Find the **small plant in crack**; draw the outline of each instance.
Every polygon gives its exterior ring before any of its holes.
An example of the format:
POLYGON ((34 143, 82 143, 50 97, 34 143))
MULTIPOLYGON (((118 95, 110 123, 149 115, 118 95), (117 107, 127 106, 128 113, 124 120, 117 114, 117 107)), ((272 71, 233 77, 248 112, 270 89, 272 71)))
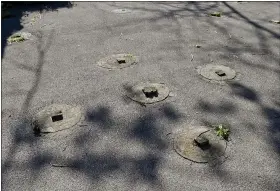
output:
POLYGON ((125 57, 129 58, 133 58, 134 57, 133 54, 126 54, 125 57))
POLYGON ((228 129, 225 125, 221 124, 218 124, 220 125, 215 125, 213 126, 216 132, 216 135, 228 141, 229 136, 230 134, 230 132, 229 127, 228 129))
POLYGON ((136 61, 136 57, 132 54, 126 54, 124 57, 124 59, 128 61, 129 62, 135 62, 136 61))
POLYGON ((221 13, 219 12, 214 12, 209 14, 212 16, 221 17, 221 13))
POLYGON ((14 42, 20 42, 25 41, 25 38, 22 36, 18 34, 14 34, 16 35, 12 35, 12 36, 8 38, 8 43, 10 44, 14 42))

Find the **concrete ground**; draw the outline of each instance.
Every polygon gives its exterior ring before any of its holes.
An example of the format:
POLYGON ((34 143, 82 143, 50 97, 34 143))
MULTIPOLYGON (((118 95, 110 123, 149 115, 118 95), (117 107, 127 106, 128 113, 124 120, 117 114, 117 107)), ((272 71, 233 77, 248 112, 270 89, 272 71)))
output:
POLYGON ((19 11, 18 17, 2 20, 2 189, 7 191, 32 190, 40 191, 112 190, 130 191, 155 190, 178 191, 223 190, 274 191, 280 190, 280 43, 280 25, 268 22, 272 19, 280 19, 280 2, 87 2, 77 2, 71 7, 60 6, 55 10, 46 8, 39 14, 38 10, 32 10, 27 14, 19 11), (192 125, 218 124, 227 122, 231 127, 231 133, 225 156, 215 164, 196 164, 181 157, 173 150, 172 139, 177 132, 192 125), (39 137, 34 136, 30 124, 30 120, 34 114, 51 103, 77 105, 83 108, 85 120, 71 129, 39 137), (174 95, 161 102, 144 107, 128 99, 125 95, 127 86, 148 80, 166 84, 174 95), (227 65, 239 73, 238 79, 226 85, 210 83, 202 79, 196 72, 196 68, 210 63, 227 65), (117 53, 131 53, 140 57, 140 62, 134 66, 119 70, 108 70, 97 66, 97 61, 108 55, 117 53), (6 45, 5 39, 14 29, 33 33, 32 39, 16 44, 6 45), (131 13, 118 14, 111 11, 125 8, 131 10, 131 13), (207 15, 215 11, 223 12, 222 17, 211 17, 207 15))

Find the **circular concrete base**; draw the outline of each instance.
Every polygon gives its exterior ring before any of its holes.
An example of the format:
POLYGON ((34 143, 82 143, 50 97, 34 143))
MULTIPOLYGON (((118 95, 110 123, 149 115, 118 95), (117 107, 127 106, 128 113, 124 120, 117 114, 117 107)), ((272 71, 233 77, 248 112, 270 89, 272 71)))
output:
POLYGON ((222 139, 215 134, 214 130, 204 126, 196 126, 179 133, 174 139, 174 148, 177 153, 181 156, 194 162, 201 163, 206 163, 215 160, 224 155, 226 148, 226 141, 222 139), (207 147, 202 148, 194 144, 194 139, 198 137, 199 136, 203 136, 203 137, 208 139, 209 141, 209 146, 207 147))
POLYGON ((209 80, 216 81, 225 81, 234 79, 236 76, 236 72, 232 69, 226 66, 220 65, 215 65, 209 64, 205 66, 201 66, 197 67, 197 72, 205 78, 209 80))
POLYGON ((161 101, 167 98, 169 94, 169 90, 167 86, 163 84, 157 83, 153 83, 148 82, 144 83, 140 83, 132 87, 130 91, 128 93, 127 91, 127 96, 133 100, 144 104, 149 104, 161 101), (157 90, 157 96, 155 97, 150 98, 146 96, 144 92, 143 93, 144 88, 148 89, 152 88, 157 90))
POLYGON ((97 64, 101 67, 111 69, 120 69, 125 68, 137 63, 138 62, 138 58, 135 56, 131 54, 116 54, 104 58, 100 60, 97 64))
POLYGON ((52 104, 54 105, 47 106, 33 117, 32 123, 34 130, 35 131, 41 133, 52 133, 66 129, 67 129, 77 124, 80 120, 82 116, 81 109, 78 107, 74 107, 69 105, 59 104, 52 104))
POLYGON ((132 11, 129 9, 124 9, 126 8, 122 9, 116 9, 111 12, 119 14, 131 13, 132 11))

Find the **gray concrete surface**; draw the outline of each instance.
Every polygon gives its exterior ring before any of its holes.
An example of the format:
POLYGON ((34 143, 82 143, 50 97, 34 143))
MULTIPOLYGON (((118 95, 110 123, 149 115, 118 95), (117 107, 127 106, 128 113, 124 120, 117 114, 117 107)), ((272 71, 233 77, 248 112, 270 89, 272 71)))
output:
MULTIPOLYGON (((251 2, 245 3, 225 2, 76 2, 72 8, 61 7, 55 11, 43 11, 32 26, 30 22, 36 12, 32 12, 20 20, 21 24, 20 31, 30 32, 34 35, 32 40, 4 47, 2 58, 2 189, 7 191, 32 190, 40 191, 113 190, 129 191, 156 190, 177 191, 224 190, 273 191, 280 190, 280 93, 279 89, 280 71, 280 25, 269 23, 269 19, 280 19, 279 2, 251 2), (225 122, 231 124, 231 140, 228 144, 225 157, 215 165, 196 164, 184 159, 175 153, 172 147, 172 138, 175 133, 191 125, 217 124, 225 122), (51 103, 79 105, 84 108, 85 119, 79 126, 54 134, 38 137, 33 135, 29 122, 32 115, 51 103), (125 98, 126 87, 142 81, 149 80, 167 84, 174 95, 162 102, 144 107, 125 98), (227 65, 241 74, 237 80, 227 85, 208 83, 197 74, 196 67, 210 63, 227 65), (105 56, 119 53, 131 53, 140 57, 139 64, 119 70, 110 71, 97 66, 97 62, 105 56), (121 8, 131 9, 131 13, 117 14, 111 11, 121 8), (206 15, 215 11, 223 11, 222 18, 210 17, 206 15)), ((2 20, 2 32, 11 24, 11 20, 2 20)))

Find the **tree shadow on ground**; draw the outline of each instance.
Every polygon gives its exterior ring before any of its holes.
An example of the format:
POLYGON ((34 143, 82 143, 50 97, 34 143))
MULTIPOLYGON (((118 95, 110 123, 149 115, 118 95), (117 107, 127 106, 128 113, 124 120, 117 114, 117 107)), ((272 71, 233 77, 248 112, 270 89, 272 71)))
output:
MULTIPOLYGON (((270 71, 278 75, 280 81, 279 56, 272 51, 272 46, 268 45, 268 40, 267 33, 272 39, 279 40, 280 38, 280 34, 260 24, 248 17, 243 14, 232 6, 227 2, 222 2, 223 5, 230 10, 230 12, 226 12, 225 17, 233 14, 235 15, 234 19, 244 22, 250 26, 254 29, 255 33, 251 33, 258 39, 258 46, 250 47, 244 47, 244 44, 246 44, 245 40, 232 36, 228 38, 230 43, 222 47, 224 48, 223 52, 226 53, 230 52, 239 55, 247 52, 253 55, 260 55, 262 54, 269 55, 269 59, 276 63, 278 63, 276 67, 272 67, 271 63, 260 65, 256 64, 249 61, 243 58, 239 57, 236 60, 243 64, 248 66, 270 71)), ((279 126, 279 115, 280 109, 268 107, 261 101, 260 96, 254 89, 248 87, 240 83, 236 82, 234 83, 229 83, 233 94, 243 99, 256 103, 262 111, 263 115, 269 123, 268 132, 270 132, 270 138, 267 138, 268 143, 273 147, 278 154, 280 153, 279 149, 280 145, 280 141, 279 136, 274 136, 279 134, 280 131, 279 126)), ((214 29, 216 29, 224 35, 228 35, 230 33, 230 29, 227 28, 220 24, 210 17, 208 17, 207 21, 210 26, 214 29)), ((206 103, 200 99, 199 104, 203 110, 211 112, 211 103, 206 103)), ((211 51, 220 49, 220 45, 210 44, 209 49, 205 49, 205 51, 211 51)), ((199 10, 198 5, 199 7, 200 2, 195 2, 194 4, 198 11, 199 10)), ((224 105, 220 105, 216 107, 221 109, 218 110, 223 110, 224 105)), ((229 60, 229 58, 225 56, 224 59, 229 60)), ((208 12, 211 10, 203 10, 208 12)))
MULTIPOLYGON (((278 107, 276 102, 274 108, 272 108, 263 103, 260 97, 256 91, 252 88, 248 87, 247 86, 243 84, 238 82, 233 82, 235 83, 229 83, 229 85, 231 89, 231 94, 238 96, 239 98, 247 100, 256 103, 259 108, 262 111, 263 115, 268 122, 268 127, 267 131, 269 132, 268 137, 265 137, 267 141, 272 147, 279 156, 280 154, 280 140, 279 136, 280 132, 280 108, 278 104, 278 107)), ((207 105, 211 103, 205 103, 205 101, 198 100, 199 104, 207 105)), ((206 121, 204 121, 208 126, 212 124, 206 121)), ((222 106, 218 106, 216 107, 220 107, 222 106)), ((203 110, 206 111, 208 110, 203 110)))
MULTIPOLYGON (((161 127, 155 121, 165 118, 173 123, 181 119, 180 114, 169 105, 167 105, 154 112, 144 113, 142 117, 136 118, 132 121, 132 126, 128 125, 127 130, 122 134, 123 138, 133 142, 135 141, 141 143, 142 147, 146 153, 137 157, 127 154, 120 154, 109 149, 101 153, 91 152, 89 143, 94 146, 93 142, 97 141, 108 134, 112 129, 108 121, 113 121, 109 107, 101 107, 89 111, 86 115, 89 123, 87 127, 81 129, 85 133, 81 133, 71 136, 69 133, 67 136, 70 141, 72 140, 73 146, 78 152, 69 158, 66 153, 60 152, 56 152, 45 147, 42 143, 48 143, 47 138, 35 137, 31 129, 26 132, 26 128, 30 122, 26 122, 26 127, 21 126, 17 126, 13 135, 14 137, 12 149, 8 155, 7 159, 2 167, 2 173, 6 174, 13 166, 15 154, 18 152, 18 148, 22 146, 32 147, 32 157, 27 164, 27 168, 32 171, 32 180, 30 180, 30 186, 35 183, 39 176, 43 172, 45 168, 66 168, 86 175, 92 182, 93 188, 95 183, 103 180, 103 178, 124 176, 131 183, 130 187, 135 187, 136 183, 140 185, 145 184, 157 190, 164 190, 163 186, 158 173, 159 167, 162 162, 162 154, 167 148, 167 143, 161 131, 161 127), (105 127, 102 135, 89 132, 97 125, 105 127)), ((117 124, 120 126, 127 126, 127 124, 117 124)), ((57 146, 53 145, 54 149, 57 146)))
POLYGON ((7 9, 12 15, 12 17, 6 18, 2 18, 1 29, 1 61, 3 58, 5 53, 5 49, 7 45, 7 39, 14 33, 23 29, 23 26, 20 19, 28 13, 37 11, 41 12, 46 11, 56 11, 60 8, 64 8, 65 7, 70 8, 73 6, 72 3, 66 1, 62 2, 11 2, 5 1, 1 7, 1 8, 3 12, 3 6, 6 6, 7 4, 11 5, 7 9))
MULTIPOLYGON (((211 52, 214 50, 219 50, 225 54, 221 57, 225 59, 229 59, 226 54, 234 54, 237 55, 237 61, 238 61, 249 66, 267 70, 278 73, 280 79, 280 69, 271 67, 268 65, 259 65, 255 63, 252 63, 248 60, 239 56, 239 54, 248 53, 255 55, 265 54, 270 56, 269 58, 278 63, 279 55, 275 54, 267 42, 268 38, 264 35, 268 33, 273 39, 280 40, 280 34, 251 20, 235 9, 226 2, 174 2, 170 3, 164 2, 156 2, 152 4, 159 5, 160 9, 147 8, 143 6, 142 7, 124 6, 113 4, 115 5, 109 5, 116 8, 127 8, 132 10, 141 11, 154 14, 155 15, 147 18, 141 18, 136 20, 132 19, 128 21, 111 26, 119 29, 141 23, 150 22, 152 25, 152 31, 168 31, 175 34, 178 41, 175 41, 176 45, 172 46, 174 42, 168 44, 169 49, 175 49, 178 56, 185 57, 183 47, 190 43, 186 41, 185 37, 182 33, 182 25, 178 19, 183 19, 189 17, 197 18, 191 24, 191 28, 197 35, 196 40, 200 41, 201 36, 203 31, 198 26, 200 21, 199 18, 203 17, 207 20, 207 24, 209 27, 209 31, 213 31, 217 30, 229 38, 229 43, 221 49, 221 44, 212 44, 210 43, 208 47, 203 50, 211 52), (244 46, 246 40, 238 37, 230 36, 230 28, 228 29, 211 17, 209 17, 209 13, 219 10, 224 12, 224 9, 230 9, 230 13, 226 11, 225 17, 229 17, 232 13, 236 15, 236 19, 252 27, 255 31, 254 37, 255 35, 259 42, 259 48, 255 46, 244 46), (162 27, 159 22, 165 19, 170 19, 173 25, 162 27)), ((130 33, 128 29, 126 33, 130 33)), ((164 46, 166 50, 166 45, 164 45, 164 46)))
POLYGON ((258 95, 250 88, 248 88, 241 84, 236 82, 232 83, 230 83, 230 86, 234 95, 236 95, 242 98, 250 101, 257 102, 259 101, 258 95))
POLYGON ((208 102, 203 100, 199 100, 198 103, 198 109, 204 112, 213 113, 215 113, 223 115, 227 114, 231 114, 235 112, 236 112, 236 107, 230 102, 225 102, 221 101, 218 105, 214 104, 208 102))
MULTIPOLYGON (((134 121, 131 129, 125 134, 130 139, 140 141, 147 149, 147 154, 140 158, 134 158, 130 156, 118 156, 118 153, 105 153, 101 155, 89 153, 85 153, 77 159, 70 159, 65 161, 66 167, 85 174, 88 177, 94 182, 100 179, 100 177, 111 175, 113 172, 117 172, 121 173, 127 169, 131 175, 131 178, 134 185, 137 180, 141 180, 146 183, 155 184, 159 184, 158 167, 162 161, 159 151, 162 152, 166 149, 166 144, 161 135, 161 131, 156 122, 155 116, 159 116, 157 114, 149 113, 134 121), (127 168, 130 164, 132 168, 127 168)), ((7 159, 2 166, 2 170, 3 176, 9 170, 13 162, 14 157, 17 151, 20 146, 28 145, 32 148, 36 149, 40 143, 40 137, 34 137, 31 131, 25 131, 26 123, 30 122, 25 118, 23 118, 12 134, 13 136, 12 146, 8 154, 7 159)), ((279 133, 279 118, 275 117, 280 113, 279 109, 271 108, 264 105, 255 91, 251 88, 239 83, 240 84, 232 84, 232 89, 233 93, 240 97, 257 103, 262 110, 264 115, 269 122, 269 130, 272 133, 279 133)), ((88 120, 93 123, 109 128, 111 124, 110 121, 110 110, 105 107, 101 107, 96 110, 89 110, 87 114, 88 120)), ((41 168, 50 163, 53 158, 56 157, 55 154, 43 152, 38 154, 34 150, 34 157, 30 161, 31 168, 38 174, 41 168)), ((39 61, 36 75, 36 79, 33 86, 29 92, 22 108, 22 113, 25 113, 29 107, 33 97, 37 90, 40 79, 43 62, 39 61)), ((163 108, 163 112, 170 121, 175 122, 180 119, 179 115, 173 108, 163 108)), ((209 104, 204 101, 202 105, 209 112, 217 110, 219 114, 220 112, 218 108, 221 106, 213 106, 213 104, 209 104)), ((83 147, 86 143, 84 140, 90 139, 92 137, 85 137, 89 134, 85 134, 79 137, 80 141, 76 141, 77 147, 83 147)), ((280 142, 279 138, 273 138, 272 141, 274 148, 279 149, 280 142)), ((168 15, 175 15, 175 13, 165 13, 159 16, 161 17, 152 20, 159 19, 168 15)), ((206 8, 200 8, 199 2, 192 2, 198 9, 208 9, 206 8)), ((38 52, 41 58, 46 54, 41 51, 38 52)), ((194 11, 185 9, 181 11, 194 11)), ((7 33, 12 33, 13 28, 7 33)), ((20 25, 19 21, 16 25, 20 25)), ((221 176, 224 174, 220 172, 221 176)), ((33 177, 34 181, 37 179, 33 177)), ((226 107, 228 110, 229 106, 226 107)), ((278 38, 278 36, 273 35, 278 38)), ((239 51, 243 50, 235 50, 239 51)))
POLYGON ((263 31, 267 32, 273 36, 275 38, 280 39, 280 34, 278 34, 275 32, 253 21, 249 18, 247 17, 232 6, 227 3, 229 2, 222 2, 223 4, 231 10, 231 12, 237 15, 239 19, 243 19, 246 22, 255 28, 260 30, 263 31))
MULTIPOLYGON (((21 147, 25 147, 28 151, 25 151, 32 153, 31 155, 35 154, 34 158, 30 160, 30 164, 29 165, 33 172, 32 177, 30 180, 31 182, 35 182, 39 172, 41 168, 47 164, 51 159, 51 154, 47 153, 40 153, 39 149, 40 145, 40 142, 37 137, 34 136, 34 133, 30 125, 31 123, 31 117, 28 113, 30 106, 35 95, 38 90, 39 84, 41 79, 43 66, 45 61, 46 54, 50 48, 52 43, 53 36, 53 32, 49 35, 48 40, 44 44, 43 38, 44 34, 40 30, 35 35, 37 45, 36 49, 38 53, 38 60, 36 64, 36 67, 32 68, 28 66, 22 65, 18 65, 18 68, 29 71, 33 73, 35 77, 30 90, 28 91, 20 112, 16 125, 11 128, 11 136, 12 134, 11 146, 8 152, 5 160, 3 160, 2 167, 2 174, 6 174, 15 161, 15 155, 19 152, 21 147)), ((7 42, 8 37, 19 30, 23 29, 21 22, 21 18, 29 12, 40 11, 53 11, 63 7, 72 7, 68 2, 4 2, 4 4, 9 3, 11 7, 9 10, 13 16, 6 19, 2 19, 1 50, 1 59, 3 59, 7 42)))
POLYGON ((275 108, 272 108, 264 104, 259 97, 257 92, 253 89, 246 86, 240 83, 234 83, 229 85, 232 89, 233 94, 234 94, 244 99, 249 100, 254 102, 258 105, 267 121, 269 122, 269 128, 267 129, 269 133, 269 138, 267 138, 269 143, 272 143, 272 145, 276 150, 279 155, 280 155, 280 149, 279 151, 280 145, 280 139, 278 135, 280 134, 280 108, 277 109, 277 104, 275 104, 275 108), (236 91, 236 87, 238 87, 238 91, 236 91))
POLYGON ((86 114, 86 119, 87 121, 97 123, 105 129, 103 130, 110 129, 114 124, 114 122, 112 118, 110 109, 109 109, 106 107, 101 106, 94 110, 88 110, 86 114))
MULTIPOLYGON (((131 127, 126 127, 126 124, 117 124, 121 127, 122 125, 128 129, 121 135, 128 141, 139 141, 144 149, 146 154, 140 157, 136 157, 132 155, 123 154, 119 154, 113 151, 104 151, 103 154, 94 154, 91 150, 86 150, 84 154, 82 154, 83 158, 77 159, 66 159, 65 162, 69 168, 86 175, 91 179, 93 184, 105 177, 125 176, 129 175, 128 177, 129 181, 133 187, 138 184, 147 184, 156 189, 164 190, 158 174, 158 168, 162 161, 162 153, 167 147, 167 143, 163 137, 159 126, 156 122, 160 117, 169 119, 173 122, 179 121, 179 117, 174 120, 174 116, 181 116, 177 113, 173 113, 170 109, 167 116, 163 111, 168 109, 163 106, 163 107, 160 112, 149 112, 140 117, 133 120, 131 127)), ((87 141, 78 141, 76 143, 79 148, 85 148, 87 141)), ((92 120, 91 122, 94 127, 94 123, 107 126, 107 121, 98 121, 92 120)), ((85 133, 78 140, 88 140, 92 135, 85 133)), ((106 129, 105 134, 99 136, 105 136, 112 129, 106 129)), ((107 112, 110 109, 106 108, 107 112)), ((103 117, 107 116, 106 113, 103 117)), ((110 120, 111 116, 107 119, 110 120)))
MULTIPOLYGON (((33 80, 31 89, 27 93, 26 97, 24 101, 15 126, 11 127, 11 146, 7 154, 6 160, 3 161, 2 169, 2 173, 5 174, 10 168, 12 164, 16 154, 20 151, 20 147, 24 146, 25 148, 29 148, 31 153, 36 153, 36 151, 40 146, 38 139, 35 136, 30 124, 31 124, 31 117, 28 113, 30 106, 35 95, 38 90, 38 87, 41 79, 43 66, 45 62, 45 56, 51 46, 53 37, 53 33, 50 34, 48 39, 46 43, 43 42, 43 34, 40 30, 36 36, 37 40, 37 47, 36 47, 38 54, 38 60, 36 66, 32 72, 36 78, 33 80)), ((36 163, 31 165, 34 170, 34 179, 39 171, 40 165, 36 163)), ((46 157, 39 155, 34 158, 38 157, 44 162, 49 159, 43 159, 46 157)))
POLYGON ((156 124, 156 117, 151 114, 145 114, 145 116, 137 120, 131 132, 130 131, 128 137, 131 137, 132 139, 136 139, 143 143, 146 147, 162 150, 167 148, 166 142, 162 140, 162 139, 159 135, 159 128, 156 124))
MULTIPOLYGON (((94 154, 88 149, 84 155, 86 157, 82 160, 68 161, 70 168, 74 168, 75 170, 86 174, 93 182, 98 181, 100 177, 110 176, 118 176, 126 174, 129 174, 129 178, 132 185, 145 183, 159 190, 164 190, 160 181, 158 173, 158 168, 162 161, 162 154, 167 148, 167 140, 164 139, 164 134, 161 130, 161 128, 156 122, 164 118, 174 123, 181 119, 181 115, 169 105, 160 107, 159 111, 155 112, 150 111, 143 113, 141 117, 137 117, 129 124, 118 124, 119 128, 123 126, 127 129, 122 133, 122 137, 129 142, 137 142, 141 143, 142 147, 145 151, 146 154, 140 157, 136 157, 132 155, 123 155, 110 151, 105 151, 103 155, 98 155, 100 160, 95 159, 96 154, 94 154)), ((107 121, 102 121, 91 120, 92 124, 96 123, 99 125, 103 125, 107 126, 107 121)), ((83 141, 79 141, 78 148, 84 148, 86 143, 83 141)), ((103 117, 106 117, 107 120, 111 121, 112 117, 108 117, 107 112, 102 112, 103 117)), ((89 134, 85 134, 78 140, 88 140, 89 134)), ((110 128, 105 130, 105 134, 100 136, 105 136, 111 130, 110 128)), ((108 108, 102 110, 108 111, 108 108)))

